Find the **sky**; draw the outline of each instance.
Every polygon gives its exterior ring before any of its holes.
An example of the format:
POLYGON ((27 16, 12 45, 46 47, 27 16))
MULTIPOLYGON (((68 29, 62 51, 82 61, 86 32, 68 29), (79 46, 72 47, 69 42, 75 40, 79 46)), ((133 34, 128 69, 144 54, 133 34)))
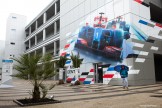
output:
POLYGON ((5 40, 6 30, 6 22, 8 17, 10 13, 14 13, 22 15, 25 15, 27 18, 27 24, 34 18, 49 4, 54 0, 0 0, 0 40, 5 40))

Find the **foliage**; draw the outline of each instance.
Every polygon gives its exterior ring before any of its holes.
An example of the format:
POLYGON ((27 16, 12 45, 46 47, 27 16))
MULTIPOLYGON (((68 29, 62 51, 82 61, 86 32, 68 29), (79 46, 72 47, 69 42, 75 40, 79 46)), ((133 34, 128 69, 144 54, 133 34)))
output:
POLYGON ((45 84, 41 84, 40 86, 42 94, 42 96, 43 100, 46 96, 49 90, 52 90, 55 86, 55 84, 51 84, 48 88, 45 84))
POLYGON ((73 63, 73 67, 76 68, 80 67, 80 66, 82 63, 83 59, 80 59, 80 58, 79 51, 77 55, 74 55, 72 52, 71 59, 73 63))
POLYGON ((60 56, 59 60, 56 61, 56 63, 57 67, 62 68, 64 68, 65 64, 68 59, 66 56, 67 55, 63 56, 60 56))
POLYGON ((48 91, 49 90, 53 88, 55 86, 51 85, 48 89, 43 84, 45 80, 52 77, 56 75, 56 73, 53 62, 51 62, 52 58, 52 56, 48 54, 42 57, 40 55, 36 55, 30 56, 26 54, 24 54, 19 57, 21 58, 12 58, 13 60, 17 62, 17 64, 13 67, 18 71, 20 71, 16 74, 11 76, 27 80, 28 78, 31 80, 29 80, 32 84, 34 88, 33 87, 32 96, 33 101, 39 101, 37 100, 41 99, 41 92, 42 92, 43 96, 42 97, 43 98, 45 97, 48 91), (41 91, 40 91, 40 87, 43 90, 41 91))

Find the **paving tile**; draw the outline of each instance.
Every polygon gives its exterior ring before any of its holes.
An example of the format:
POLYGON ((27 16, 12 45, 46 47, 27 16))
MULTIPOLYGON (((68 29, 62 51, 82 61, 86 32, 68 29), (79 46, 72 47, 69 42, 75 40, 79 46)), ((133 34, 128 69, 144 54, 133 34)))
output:
MULTIPOLYGON (((57 86, 48 93, 47 97, 54 95, 55 99, 60 101, 61 99, 62 103, 54 104, 42 105, 27 107, 23 107, 26 108, 68 108, 72 107, 75 108, 142 108, 147 107, 162 108, 162 102, 161 104, 162 96, 162 84, 149 85, 143 86, 130 86, 128 91, 124 90, 121 86, 114 86, 98 84, 89 85, 69 86, 69 84, 65 84, 63 85, 59 85, 57 86)), ((4 89, 0 89, 0 108, 19 108, 19 106, 14 103, 13 100, 16 99, 20 99, 32 97, 29 95, 29 91, 32 90, 32 86, 29 82, 22 80, 13 80, 13 85, 15 86, 14 88, 4 89)), ((46 81, 47 84, 51 83, 55 83, 52 81, 46 81)))

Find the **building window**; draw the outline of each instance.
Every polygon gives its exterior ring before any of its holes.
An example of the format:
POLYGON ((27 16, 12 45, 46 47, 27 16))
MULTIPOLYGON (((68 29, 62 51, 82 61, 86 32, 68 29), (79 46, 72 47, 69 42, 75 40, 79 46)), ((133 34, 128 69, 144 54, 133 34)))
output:
POLYGON ((56 22, 56 28, 57 26, 56 31, 57 29, 56 33, 60 32, 60 20, 59 18, 56 22))
POLYGON ((16 19, 18 17, 12 16, 13 19, 16 19))
POLYGON ((161 16, 162 16, 162 8, 157 6, 158 5, 156 5, 152 3, 150 3, 150 16, 152 21, 162 24, 162 17, 158 17, 161 16))
POLYGON ((15 43, 14 42, 10 42, 11 45, 15 45, 15 43))
POLYGON ((10 55, 10 57, 13 56, 11 57, 15 57, 15 55, 10 55))
POLYGON ((11 29, 12 31, 16 31, 16 29, 11 29))

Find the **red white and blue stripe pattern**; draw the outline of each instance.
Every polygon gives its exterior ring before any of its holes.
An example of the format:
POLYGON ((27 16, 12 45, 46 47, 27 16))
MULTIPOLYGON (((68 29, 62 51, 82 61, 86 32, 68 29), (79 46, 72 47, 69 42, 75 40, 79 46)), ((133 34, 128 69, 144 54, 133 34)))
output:
POLYGON ((72 84, 74 84, 76 81, 75 77, 73 77, 71 83, 72 84))
POLYGON ((88 76, 89 72, 82 72, 79 79, 80 82, 84 82, 87 77, 87 74, 88 76))
POLYGON ((70 45, 71 44, 66 44, 64 47, 64 49, 68 49, 70 45))
POLYGON ((68 51, 66 54, 66 58, 70 59, 68 60, 65 62, 65 66, 67 67, 72 65, 72 60, 70 58, 70 54, 71 55, 68 51))
POLYGON ((72 65, 72 62, 70 58, 71 52, 74 48, 76 39, 74 38, 75 39, 71 39, 67 40, 67 43, 61 51, 60 49, 60 56, 66 56, 69 60, 66 61, 65 66, 67 67, 72 65))
POLYGON ((116 72, 114 69, 114 66, 110 66, 107 70, 103 75, 103 84, 108 84, 114 76, 116 72))
MULTIPOLYGON (((94 84, 94 69, 90 69, 90 71, 88 72, 82 72, 79 79, 80 82, 83 82, 83 84, 94 84)), ((75 79, 74 74, 72 74, 68 76, 67 81, 73 83, 75 83, 75 79)))
MULTIPOLYGON (((154 28, 155 27, 159 27, 161 29, 162 28, 162 24, 156 23, 153 24, 146 21, 140 19, 139 22, 141 24, 154 28)), ((162 31, 160 29, 158 35, 161 36, 162 35, 162 31)))
POLYGON ((156 26, 162 28, 162 24, 157 23, 153 24, 143 20, 139 20, 139 24, 140 23, 144 25, 150 26, 151 27, 155 27, 156 26))
POLYGON ((66 64, 70 64, 71 62, 71 60, 67 60, 66 63, 66 64))
POLYGON ((139 20, 139 24, 140 23, 144 25, 151 26, 149 27, 154 27, 155 25, 150 23, 143 20, 139 20))
POLYGON ((149 7, 149 4, 145 3, 144 0, 134 0, 134 1, 147 7, 149 7))
POLYGON ((72 51, 74 48, 76 39, 69 39, 71 40, 67 40, 67 43, 61 51, 60 49, 60 56, 65 56, 67 53, 68 52, 72 51))
POLYGON ((162 24, 156 23, 155 26, 162 28, 162 24))
POLYGON ((88 74, 83 82, 83 84, 94 84, 94 69, 90 69, 90 72, 89 70, 88 74))

